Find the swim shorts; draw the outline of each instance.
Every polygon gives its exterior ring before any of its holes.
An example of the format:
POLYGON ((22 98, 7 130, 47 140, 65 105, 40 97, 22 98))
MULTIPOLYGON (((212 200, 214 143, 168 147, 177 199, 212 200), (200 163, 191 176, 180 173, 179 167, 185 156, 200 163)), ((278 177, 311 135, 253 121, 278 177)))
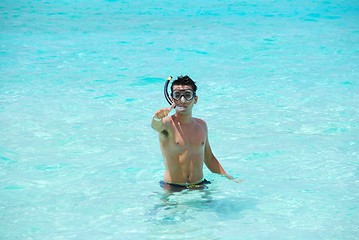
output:
POLYGON ((212 183, 211 182, 205 179, 204 180, 200 182, 195 184, 191 184, 189 183, 185 185, 181 185, 172 183, 169 183, 162 181, 159 182, 161 187, 166 190, 168 190, 176 192, 188 189, 193 190, 201 190, 209 188, 205 185, 212 183))

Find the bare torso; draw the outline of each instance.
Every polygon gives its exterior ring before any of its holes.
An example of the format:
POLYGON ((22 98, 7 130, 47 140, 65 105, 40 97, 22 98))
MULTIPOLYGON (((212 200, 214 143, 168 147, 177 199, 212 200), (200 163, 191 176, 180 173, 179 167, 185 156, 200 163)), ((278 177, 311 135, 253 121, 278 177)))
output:
POLYGON ((162 108, 156 111, 151 122, 151 127, 159 133, 160 144, 164 160, 165 168, 164 181, 168 183, 181 184, 188 186, 187 184, 195 184, 200 182, 204 179, 203 174, 204 163, 211 172, 223 175, 230 179, 234 178, 228 175, 212 152, 208 139, 207 127, 205 122, 200 119, 192 117, 192 112, 193 106, 198 102, 198 97, 195 93, 196 87, 192 80, 186 77, 179 77, 171 86, 172 93, 171 94, 173 102, 169 108, 162 108), (176 113, 171 116, 167 115, 176 107, 176 113))
POLYGON ((164 175, 164 181, 170 183, 182 184, 199 182, 203 180, 203 167, 205 155, 205 149, 207 138, 207 130, 205 122, 194 117, 189 123, 180 123, 175 115, 166 118, 167 128, 166 132, 160 133, 160 143, 166 169, 164 175))

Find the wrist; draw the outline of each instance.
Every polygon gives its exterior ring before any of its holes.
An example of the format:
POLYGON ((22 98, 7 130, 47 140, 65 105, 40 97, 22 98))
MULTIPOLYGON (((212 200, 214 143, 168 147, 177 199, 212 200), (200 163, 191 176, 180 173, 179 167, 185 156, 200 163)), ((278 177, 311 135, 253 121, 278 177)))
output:
POLYGON ((162 119, 155 116, 154 115, 153 120, 158 121, 162 121, 162 119))

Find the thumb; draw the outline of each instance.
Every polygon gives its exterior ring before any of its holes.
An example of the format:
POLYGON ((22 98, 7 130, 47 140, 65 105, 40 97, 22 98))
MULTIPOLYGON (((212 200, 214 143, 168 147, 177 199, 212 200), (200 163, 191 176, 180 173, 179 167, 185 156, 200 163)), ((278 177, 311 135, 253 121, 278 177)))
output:
POLYGON ((172 103, 172 104, 168 109, 169 112, 176 106, 175 103, 172 103))

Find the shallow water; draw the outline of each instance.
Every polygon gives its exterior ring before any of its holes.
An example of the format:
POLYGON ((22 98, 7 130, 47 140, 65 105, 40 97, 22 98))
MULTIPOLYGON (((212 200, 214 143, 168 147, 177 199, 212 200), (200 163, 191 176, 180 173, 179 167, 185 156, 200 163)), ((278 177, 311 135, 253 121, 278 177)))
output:
POLYGON ((181 1, 175 4, 171 1, 20 1, 2 1, 0 28, 1 49, 0 106, 0 235, 2 239, 312 239, 356 239, 359 234, 358 191, 359 118, 358 110, 359 28, 357 1, 307 1, 301 4, 290 1, 181 1), (205 176, 213 182, 206 191, 187 191, 167 196, 158 185, 164 171, 156 133, 149 127, 154 110, 168 105, 162 95, 163 84, 168 75, 176 76, 187 73, 197 82, 199 99, 193 114, 207 121, 212 149, 227 171, 244 182, 237 184, 205 170, 205 176))

